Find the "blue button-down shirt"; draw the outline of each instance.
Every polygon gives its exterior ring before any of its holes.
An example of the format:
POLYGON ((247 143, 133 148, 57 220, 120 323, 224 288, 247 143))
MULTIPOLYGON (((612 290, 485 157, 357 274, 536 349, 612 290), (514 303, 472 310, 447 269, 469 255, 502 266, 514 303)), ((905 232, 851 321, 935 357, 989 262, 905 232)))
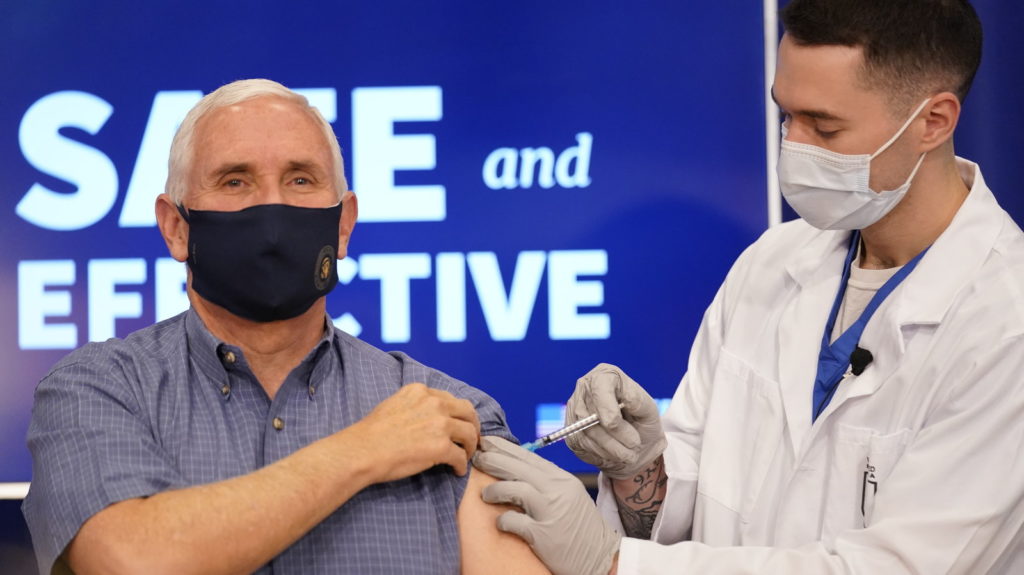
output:
MULTIPOLYGON (((398 353, 385 353, 328 325, 322 340, 288 376, 272 401, 251 372, 242 350, 215 339, 192 309, 183 314, 120 339, 88 344, 59 362, 37 387, 28 440, 34 463, 32 486, 23 508, 43 574, 47 572, 87 518, 116 501, 151 495, 169 489, 214 482, 249 473, 360 420, 404 384, 418 381, 471 401, 477 409, 483 433, 512 439, 500 407, 487 395, 398 353)), ((370 486, 356 495, 257 573, 293 574, 456 573, 459 565, 459 539, 454 517, 467 481, 443 465, 409 478, 370 486)))

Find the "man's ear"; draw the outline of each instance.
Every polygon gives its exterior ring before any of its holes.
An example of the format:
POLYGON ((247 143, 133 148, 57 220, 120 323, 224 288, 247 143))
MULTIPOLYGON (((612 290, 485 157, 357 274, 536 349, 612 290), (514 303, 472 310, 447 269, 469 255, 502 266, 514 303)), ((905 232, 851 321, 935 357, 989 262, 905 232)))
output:
POLYGON ((337 259, 344 259, 347 255, 347 247, 358 216, 358 203, 355 194, 351 191, 345 191, 342 197, 342 208, 339 223, 338 252, 337 259))
POLYGON ((924 109, 925 129, 921 142, 923 152, 928 152, 944 144, 951 139, 957 125, 961 111, 961 105, 958 97, 950 92, 943 92, 933 97, 931 102, 924 109))
POLYGON ((188 256, 188 240, 189 228, 187 223, 179 212, 175 204, 166 193, 162 193, 157 198, 155 206, 157 223, 164 240, 172 257, 179 262, 185 262, 188 256))

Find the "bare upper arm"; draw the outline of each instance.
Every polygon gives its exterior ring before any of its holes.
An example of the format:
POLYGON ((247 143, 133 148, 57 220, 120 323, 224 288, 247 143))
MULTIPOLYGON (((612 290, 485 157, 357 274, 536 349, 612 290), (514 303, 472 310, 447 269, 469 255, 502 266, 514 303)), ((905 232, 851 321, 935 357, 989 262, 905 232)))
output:
POLYGON ((536 556, 525 541, 515 535, 500 531, 497 527, 497 517, 508 510, 515 510, 514 506, 489 504, 484 502, 481 497, 482 488, 498 480, 478 469, 472 468, 464 495, 458 509, 457 518, 461 543, 462 575, 516 575, 551 574, 536 556))

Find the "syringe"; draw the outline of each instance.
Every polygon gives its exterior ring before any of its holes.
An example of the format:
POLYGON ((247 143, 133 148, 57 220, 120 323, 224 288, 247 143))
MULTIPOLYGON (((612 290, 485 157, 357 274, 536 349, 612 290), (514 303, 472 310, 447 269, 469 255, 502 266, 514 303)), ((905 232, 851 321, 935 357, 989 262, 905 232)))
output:
MULTIPOLYGON (((540 448, 550 445, 598 424, 599 420, 598 414, 592 414, 556 431, 521 446, 525 449, 532 452, 540 448)), ((624 407, 624 403, 618 403, 619 410, 624 407)))

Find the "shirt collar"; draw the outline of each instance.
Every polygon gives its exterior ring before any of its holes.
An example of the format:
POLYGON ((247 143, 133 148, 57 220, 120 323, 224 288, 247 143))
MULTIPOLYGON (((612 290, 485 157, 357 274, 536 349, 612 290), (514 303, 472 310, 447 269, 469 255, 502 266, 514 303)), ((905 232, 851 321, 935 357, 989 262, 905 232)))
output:
MULTIPOLYGON (((226 383, 226 375, 231 368, 247 366, 242 350, 238 347, 218 339, 208 329, 194 308, 190 307, 185 315, 185 329, 188 342, 189 355, 202 375, 220 391, 226 383)), ((319 365, 336 338, 335 330, 330 317, 325 315, 324 330, 320 339, 298 366, 302 370, 298 375, 305 379, 319 365)))
POLYGON ((299 366, 302 371, 298 375, 304 379, 308 379, 310 375, 314 370, 321 369, 324 364, 323 359, 327 354, 327 350, 332 348, 336 335, 331 318, 325 314, 324 330, 320 339, 313 348, 302 361, 299 366))
POLYGON ((978 165, 958 157, 956 161, 959 174, 970 191, 949 225, 936 240, 919 267, 908 279, 908 285, 915 289, 902 292, 908 300, 899 305, 901 325, 912 323, 939 324, 956 296, 968 282, 976 280, 978 268, 990 260, 990 255, 1005 226, 1013 224, 997 202, 991 191, 985 183, 978 165))
POLYGON ((195 310, 191 307, 186 311, 185 322, 185 328, 189 352, 189 356, 201 374, 219 389, 225 382, 226 370, 221 358, 222 348, 225 344, 213 336, 195 310))

